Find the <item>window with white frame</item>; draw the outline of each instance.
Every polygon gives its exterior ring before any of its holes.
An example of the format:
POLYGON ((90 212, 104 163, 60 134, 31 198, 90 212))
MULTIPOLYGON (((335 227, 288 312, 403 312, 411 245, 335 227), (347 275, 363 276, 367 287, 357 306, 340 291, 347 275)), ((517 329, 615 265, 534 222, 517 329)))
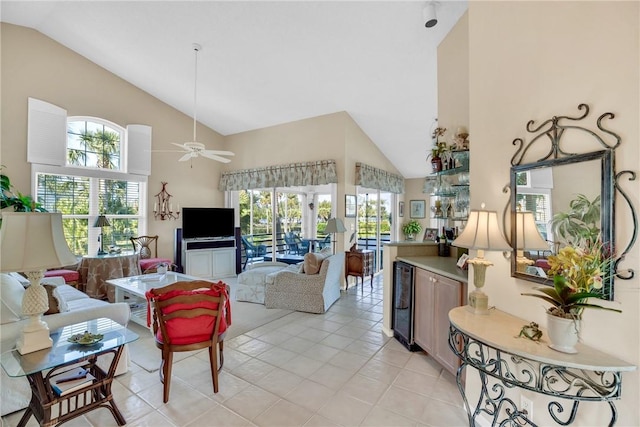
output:
POLYGON ((66 166, 55 166, 34 164, 33 168, 37 199, 47 211, 62 213, 65 237, 72 251, 78 255, 86 255, 96 253, 100 245, 98 238, 101 230, 94 225, 97 215, 105 215, 112 226, 102 229, 105 250, 110 246, 126 250, 131 248, 130 237, 142 234, 146 231, 146 176, 124 173, 123 166, 126 162, 126 152, 123 143, 126 137, 126 130, 115 124, 98 118, 68 117, 67 122, 66 166))

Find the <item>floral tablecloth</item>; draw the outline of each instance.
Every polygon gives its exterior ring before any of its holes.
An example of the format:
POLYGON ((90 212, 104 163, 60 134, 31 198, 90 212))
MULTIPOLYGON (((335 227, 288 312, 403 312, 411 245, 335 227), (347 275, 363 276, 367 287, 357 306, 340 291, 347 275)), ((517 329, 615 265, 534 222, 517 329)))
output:
POLYGON ((115 302, 115 291, 113 287, 106 284, 105 281, 109 279, 140 275, 139 254, 126 254, 95 256, 86 256, 82 259, 79 270, 81 285, 84 292, 92 298, 101 299, 107 298, 111 302, 115 302))

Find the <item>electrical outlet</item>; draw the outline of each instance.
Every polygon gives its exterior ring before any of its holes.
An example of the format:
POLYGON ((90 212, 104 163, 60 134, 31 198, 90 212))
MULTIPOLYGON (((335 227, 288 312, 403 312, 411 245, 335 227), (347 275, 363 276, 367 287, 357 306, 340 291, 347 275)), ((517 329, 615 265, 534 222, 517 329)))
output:
POLYGON ((533 420, 533 404, 532 400, 528 398, 523 395, 521 395, 520 402, 520 411, 525 414, 526 418, 531 421, 533 420))

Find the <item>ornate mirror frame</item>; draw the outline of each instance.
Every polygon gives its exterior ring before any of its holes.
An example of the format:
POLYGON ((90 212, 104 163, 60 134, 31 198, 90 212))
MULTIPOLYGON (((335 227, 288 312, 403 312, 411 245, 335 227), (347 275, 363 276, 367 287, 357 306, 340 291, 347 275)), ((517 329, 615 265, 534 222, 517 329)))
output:
POLYGON ((551 279, 518 271, 516 259, 517 250, 516 233, 517 191, 517 176, 521 172, 591 161, 599 160, 601 176, 600 204, 600 228, 603 247, 615 249, 615 257, 610 274, 606 275, 602 290, 602 298, 612 300, 614 296, 614 278, 627 280, 634 277, 634 270, 629 268, 620 271, 619 265, 636 242, 638 231, 637 215, 630 199, 620 186, 622 175, 628 175, 628 181, 636 180, 636 173, 627 169, 616 174, 615 167, 615 151, 621 144, 620 136, 604 127, 603 121, 612 119, 616 116, 608 111, 598 117, 595 124, 597 129, 591 129, 571 123, 583 120, 589 115, 589 106, 581 103, 577 109, 583 113, 575 117, 563 116, 553 116, 536 127, 534 119, 526 124, 526 131, 534 135, 528 143, 517 137, 512 143, 517 149, 511 160, 510 186, 505 190, 510 190, 510 203, 505 209, 503 220, 506 222, 507 211, 510 204, 511 254, 511 276, 525 280, 552 285, 551 279), (624 250, 620 250, 615 241, 615 219, 616 197, 618 192, 622 195, 630 210, 633 222, 633 232, 624 250), (564 150, 568 138, 563 139, 566 129, 581 133, 588 143, 596 147, 597 151, 587 151, 583 153, 572 153, 564 150), (533 151, 543 152, 547 149, 543 144, 550 145, 547 152, 533 161, 528 160, 527 157, 534 157, 533 151))

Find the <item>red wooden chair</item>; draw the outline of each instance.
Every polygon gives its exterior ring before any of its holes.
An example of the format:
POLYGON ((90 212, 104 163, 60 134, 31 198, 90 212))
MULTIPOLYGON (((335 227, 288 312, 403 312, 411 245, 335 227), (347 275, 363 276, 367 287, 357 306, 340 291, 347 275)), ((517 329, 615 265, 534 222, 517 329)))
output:
POLYGON ((222 282, 214 283, 202 280, 177 282, 162 288, 152 289, 146 293, 148 302, 147 319, 148 327, 151 323, 150 313, 153 306, 153 331, 157 347, 162 351, 160 377, 163 384, 163 401, 167 403, 169 399, 173 352, 193 351, 208 347, 214 394, 218 392, 218 372, 222 367, 224 361, 223 352, 223 342, 226 329, 231 324, 231 317, 227 286, 222 282), (218 346, 220 357, 220 365, 218 368, 218 346))

